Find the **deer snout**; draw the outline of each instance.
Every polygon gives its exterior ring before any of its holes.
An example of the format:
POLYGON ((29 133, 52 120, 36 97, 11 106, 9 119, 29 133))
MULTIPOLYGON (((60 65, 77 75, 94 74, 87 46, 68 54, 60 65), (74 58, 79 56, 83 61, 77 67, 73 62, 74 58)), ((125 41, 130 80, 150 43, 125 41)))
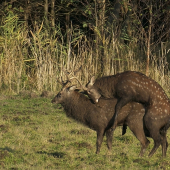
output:
POLYGON ((93 97, 94 96, 89 95, 89 96, 93 101, 94 103, 98 103, 101 96, 101 95, 93 97))
POLYGON ((99 99, 97 99, 96 98, 95 103, 98 103, 99 99))

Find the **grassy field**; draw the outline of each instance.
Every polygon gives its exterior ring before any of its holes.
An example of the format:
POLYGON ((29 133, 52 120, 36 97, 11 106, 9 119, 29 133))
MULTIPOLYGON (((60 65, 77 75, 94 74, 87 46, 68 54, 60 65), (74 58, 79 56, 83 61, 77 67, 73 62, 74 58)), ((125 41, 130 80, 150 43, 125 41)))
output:
MULTIPOLYGON (((147 156, 153 145, 152 139, 150 139, 151 143, 143 158, 138 157, 140 150, 140 145, 138 140, 137 140, 129 129, 125 135, 121 137, 121 127, 118 127, 115 132, 114 136, 112 153, 108 155, 105 138, 102 145, 100 155, 95 154, 96 133, 71 119, 67 118, 60 105, 51 105, 51 98, 45 98, 34 95, 20 95, 16 96, 0 96, 0 117, 1 115, 0 124, 0 169, 25 170, 64 169, 62 170, 71 169, 82 169, 86 170, 109 169, 151 169, 170 169, 170 151, 168 147, 167 158, 162 159, 161 154, 161 146, 151 159, 147 156)), ((170 131, 168 131, 168 140, 170 143, 170 131)))

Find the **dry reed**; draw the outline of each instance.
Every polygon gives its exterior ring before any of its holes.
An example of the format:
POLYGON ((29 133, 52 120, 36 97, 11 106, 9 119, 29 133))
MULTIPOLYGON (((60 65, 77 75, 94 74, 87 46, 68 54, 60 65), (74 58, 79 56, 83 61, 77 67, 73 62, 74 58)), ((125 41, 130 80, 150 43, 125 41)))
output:
MULTIPOLYGON (((16 18, 15 22, 9 23, 16 28, 11 31, 9 26, 10 25, 4 25, 4 33, 5 36, 1 38, 0 45, 0 81, 1 93, 17 93, 24 89, 35 90, 40 92, 44 90, 54 91, 58 90, 60 84, 58 84, 56 80, 62 76, 62 77, 66 78, 63 69, 74 70, 82 65, 82 69, 76 76, 81 80, 83 84, 86 84, 92 75, 96 75, 96 77, 106 75, 110 75, 129 70, 139 71, 145 73, 145 57, 141 50, 139 50, 136 44, 132 42, 129 46, 126 46, 117 40, 111 39, 110 43, 106 42, 103 47, 104 51, 104 69, 102 73, 100 70, 100 60, 96 51, 100 52, 101 49, 95 50, 95 46, 94 41, 87 39, 86 36, 79 32, 75 34, 74 29, 71 35, 69 45, 68 46, 64 44, 64 38, 59 27, 57 31, 52 35, 47 32, 43 26, 43 22, 33 33, 32 31, 24 30, 22 24, 17 24, 18 20, 16 18), (8 27, 8 31, 5 31, 8 27), (9 34, 9 30, 12 32, 9 34)), ((152 55, 150 66, 150 76, 162 85, 168 94, 169 92, 169 71, 166 59, 168 48, 166 44, 162 44, 161 48, 152 55)))

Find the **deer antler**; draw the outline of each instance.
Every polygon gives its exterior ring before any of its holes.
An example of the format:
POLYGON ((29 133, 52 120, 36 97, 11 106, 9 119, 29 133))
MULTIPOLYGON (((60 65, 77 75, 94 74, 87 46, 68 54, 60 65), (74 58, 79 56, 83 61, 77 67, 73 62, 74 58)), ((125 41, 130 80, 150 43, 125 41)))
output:
POLYGON ((69 80, 67 80, 64 82, 61 76, 61 82, 57 77, 57 82, 59 82, 62 86, 63 88, 67 86, 66 85, 71 81, 69 80))
POLYGON ((81 82, 78 78, 74 76, 69 78, 70 75, 74 73, 75 76, 77 73, 78 72, 81 70, 82 66, 82 64, 79 68, 70 72, 66 70, 63 69, 63 71, 65 74, 67 78, 67 81, 71 82, 71 80, 76 79, 80 85, 82 87, 79 89, 83 89, 85 92, 87 89, 87 88, 83 86, 81 82))
POLYGON ((66 74, 66 75, 68 79, 68 75, 72 75, 74 73, 75 76, 77 73, 78 72, 81 70, 82 66, 82 65, 76 70, 70 71, 62 69, 65 74, 66 74))
POLYGON ((71 77, 70 80, 75 79, 77 80, 80 85, 82 89, 86 91, 88 89, 84 86, 83 86, 79 79, 76 77, 71 77))

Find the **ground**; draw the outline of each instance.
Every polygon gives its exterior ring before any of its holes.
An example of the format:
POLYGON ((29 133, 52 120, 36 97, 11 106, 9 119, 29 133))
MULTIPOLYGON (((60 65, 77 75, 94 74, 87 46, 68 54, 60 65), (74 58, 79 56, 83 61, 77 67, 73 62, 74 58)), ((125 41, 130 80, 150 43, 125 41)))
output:
MULTIPOLYGON (((167 158, 162 159, 161 146, 157 151, 152 158, 148 158, 148 152, 152 149, 153 143, 152 139, 149 139, 151 143, 146 152, 143 158, 138 157, 140 150, 140 146, 139 142, 128 128, 126 133, 123 137, 121 134, 121 127, 117 128, 114 135, 112 153, 108 154, 105 138, 102 145, 100 155, 95 155, 96 145, 96 133, 92 130, 78 123, 71 119, 67 118, 60 104, 59 105, 51 104, 52 94, 48 92, 43 95, 39 95, 33 92, 26 91, 14 96, 0 96, 0 169, 22 170, 29 169, 33 170, 54 169, 87 169, 85 170, 107 169, 170 169, 170 151, 168 147, 167 158)), ((167 134, 168 138, 168 142, 170 142, 170 129, 167 134)))

